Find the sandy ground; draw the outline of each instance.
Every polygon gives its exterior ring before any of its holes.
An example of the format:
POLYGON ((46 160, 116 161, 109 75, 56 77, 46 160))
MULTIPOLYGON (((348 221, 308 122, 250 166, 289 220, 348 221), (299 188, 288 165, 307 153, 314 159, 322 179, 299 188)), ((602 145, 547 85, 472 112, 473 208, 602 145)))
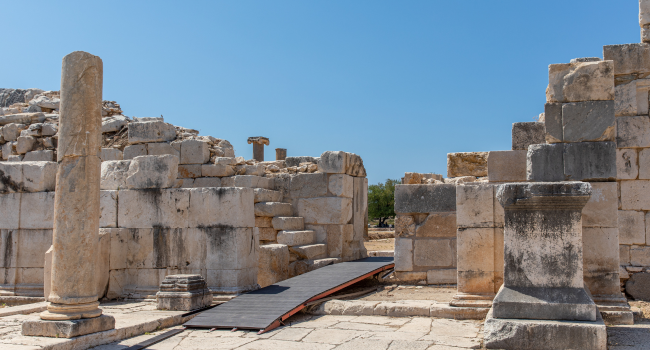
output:
POLYGON ((373 240, 365 242, 364 245, 368 251, 390 250, 394 250, 394 245, 395 239, 393 238, 388 238, 390 239, 373 240))

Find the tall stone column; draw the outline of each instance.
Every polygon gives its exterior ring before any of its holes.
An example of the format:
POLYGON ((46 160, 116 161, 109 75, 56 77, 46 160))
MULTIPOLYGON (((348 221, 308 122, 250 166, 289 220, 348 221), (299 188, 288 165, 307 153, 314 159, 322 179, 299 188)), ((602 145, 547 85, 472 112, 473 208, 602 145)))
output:
POLYGON ((23 335, 57 336, 70 337, 114 328, 114 318, 102 315, 97 295, 95 267, 99 236, 100 196, 100 160, 98 156, 101 146, 101 114, 103 71, 103 64, 101 58, 78 50, 64 57, 62 67, 60 117, 55 200, 51 284, 48 309, 41 314, 42 322, 23 323, 23 335), (91 322, 77 322, 66 328, 77 330, 65 333, 56 325, 58 321, 85 319, 95 320, 91 322))
POLYGON ((264 145, 269 145, 270 143, 268 138, 259 136, 257 137, 249 137, 247 141, 249 145, 250 144, 253 143, 253 159, 257 160, 259 162, 263 162, 264 160, 264 145))
POLYGON ((285 148, 276 148, 276 161, 279 160, 285 160, 287 155, 287 149, 285 148))

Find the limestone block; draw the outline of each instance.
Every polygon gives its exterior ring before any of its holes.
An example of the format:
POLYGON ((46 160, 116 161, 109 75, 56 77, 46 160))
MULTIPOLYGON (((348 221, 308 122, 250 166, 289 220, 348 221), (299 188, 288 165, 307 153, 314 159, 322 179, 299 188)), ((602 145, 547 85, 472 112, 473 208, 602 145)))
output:
POLYGON ((10 155, 8 159, 6 160, 9 162, 21 162, 23 160, 24 156, 22 155, 10 155))
POLYGON ((619 242, 621 244, 645 244, 646 240, 644 213, 640 211, 620 210, 619 209, 618 214, 619 242))
POLYGON ((454 267, 454 269, 433 269, 427 271, 427 284, 433 285, 444 284, 457 284, 457 271, 454 267))
POLYGON ((457 238, 457 248, 459 256, 457 263, 458 271, 487 272, 495 271, 494 256, 495 247, 494 228, 467 228, 463 229, 458 229, 457 238))
POLYGON ((527 150, 529 145, 536 144, 545 143, 545 127, 543 122, 519 122, 517 123, 513 123, 512 128, 512 150, 527 150))
POLYGON ((490 182, 513 182, 526 181, 526 164, 527 150, 518 150, 516 151, 494 151, 488 152, 488 178, 490 182))
POLYGON ((616 140, 618 148, 633 148, 650 147, 650 118, 647 116, 635 116, 633 117, 620 117, 616 118, 617 128, 617 133, 616 140))
POLYGON ((30 192, 55 191, 56 180, 57 164, 56 162, 42 161, 30 161, 22 163, 22 168, 24 184, 24 190, 30 192))
MULTIPOLYGON (((299 231, 304 229, 304 221, 302 217, 273 217, 271 223, 273 228, 277 230, 299 231)), ((257 222, 257 216, 256 219, 257 222)))
POLYGON ((171 141, 176 138, 176 130, 173 125, 160 121, 147 121, 145 122, 133 122, 128 124, 128 140, 129 144, 149 143, 171 141))
POLYGON ((113 115, 111 116, 102 118, 102 123, 101 132, 104 133, 114 132, 118 131, 128 124, 128 118, 122 115, 113 115))
POLYGON ((126 160, 122 161, 106 161, 101 163, 101 173, 100 190, 111 190, 126 189, 126 184, 127 174, 130 166, 131 160, 126 160))
POLYGON ((234 228, 233 227, 208 227, 200 229, 204 232, 207 238, 207 246, 206 265, 207 269, 239 269, 252 268, 257 269, 259 252, 259 238, 255 235, 252 227, 248 228, 234 228))
POLYGON ((458 227, 494 227, 494 185, 488 184, 474 184, 471 183, 457 186, 456 191, 456 218, 458 227))
MULTIPOLYGON (((637 149, 616 149, 617 179, 625 179, 627 180, 632 179, 636 179, 639 175, 639 164, 641 159, 637 156, 637 149)), ((649 158, 646 160, 650 162, 650 152, 646 152, 644 155, 649 158)), ((650 176, 650 167, 647 171, 647 176, 650 176)), ((649 167, 650 163, 647 163, 649 167)))
POLYGON ((11 156, 15 154, 15 142, 8 142, 3 145, 2 146, 2 159, 4 160, 8 160, 11 156))
POLYGON ((228 177, 222 178, 222 187, 236 187, 257 188, 273 189, 272 179, 268 178, 251 175, 236 175, 238 176, 228 177))
POLYGON ((259 237, 260 241, 276 241, 277 237, 278 231, 277 231, 271 227, 255 227, 254 229, 257 233, 259 237))
POLYGON ((310 244, 308 245, 294 246, 290 246, 289 251, 294 254, 300 259, 309 259, 311 260, 316 259, 323 258, 327 257, 327 244, 310 244))
POLYGON ((234 157, 215 157, 214 162, 214 164, 225 165, 235 165, 237 162, 234 157))
POLYGON ((180 164, 203 164, 208 162, 210 158, 210 152, 208 143, 200 140, 191 139, 181 141, 181 151, 180 164))
POLYGON ((130 145, 125 147, 124 150, 123 155, 123 159, 126 160, 132 159, 139 156, 146 156, 147 154, 147 145, 145 144, 138 144, 136 145, 130 145))
POLYGON ((123 160, 123 156, 122 152, 118 149, 114 148, 102 148, 100 154, 100 158, 102 162, 107 161, 123 160))
POLYGON ((24 191, 24 186, 23 167, 22 163, 12 162, 0 162, 0 176, 2 177, 2 181, 0 181, 0 192, 11 193, 16 192, 20 192, 24 191))
POLYGON ((623 116, 629 116, 648 115, 648 94, 650 87, 650 79, 638 79, 627 83, 616 86, 615 113, 616 117, 623 116))
POLYGON ((414 265, 418 266, 439 267, 447 267, 452 266, 453 259, 452 252, 451 241, 447 239, 420 239, 418 240, 414 240, 414 251, 413 255, 414 265))
POLYGON ((417 238, 449 238, 456 237, 457 220, 456 219, 456 212, 439 212, 428 214, 425 220, 416 226, 413 222, 414 228, 413 230, 417 238))
POLYGON ((611 141, 614 141, 615 131, 614 101, 587 101, 583 102, 566 103, 562 105, 563 138, 563 142, 611 141))
MULTIPOLYGON (((118 201, 118 219, 119 227, 128 228, 145 228, 160 227, 181 228, 188 227, 188 214, 190 202, 190 189, 161 189, 155 188, 153 189, 127 190, 119 192, 118 201)), ((197 213, 193 209, 192 213, 197 213)))
POLYGON ((643 43, 647 43, 650 42, 650 26, 647 25, 641 28, 641 40, 643 43))
POLYGON ((396 271, 394 274, 396 279, 401 282, 406 282, 410 284, 422 284, 426 283, 427 276, 427 272, 419 271, 396 271))
POLYGON ((180 182, 180 187, 174 186, 174 188, 194 188, 194 185, 195 179, 191 178, 185 178, 183 179, 178 179, 176 180, 180 182))
POLYGON ((603 56, 605 60, 614 60, 615 75, 621 75, 635 73, 646 73, 650 72, 650 45, 643 43, 636 44, 608 45, 603 47, 603 56))
POLYGON ((331 174, 329 176, 328 189, 331 194, 335 196, 353 198, 353 177, 345 174, 331 174))
POLYGON ((202 164, 201 167, 201 176, 208 177, 225 177, 234 175, 234 171, 233 167, 229 165, 217 164, 202 164))
POLYGON ((630 261, 630 246, 628 245, 621 245, 623 244, 619 245, 619 259, 620 265, 629 265, 630 261))
POLYGON ((631 181, 620 181, 620 194, 621 208, 625 210, 650 210, 650 198, 646 194, 650 189, 650 180, 635 180, 631 181))
MULTIPOLYGON (((365 177, 366 173, 361 157, 353 153, 338 151, 325 151, 321 156, 318 162, 318 171, 322 173, 330 173, 347 174, 352 176, 365 177)), ((286 166, 290 166, 288 162, 286 166)))
MULTIPOLYGON (((15 255, 15 262, 11 267, 28 268, 43 268, 44 264, 43 256, 52 244, 52 229, 23 229, 12 232, 12 237, 4 237, 11 239, 16 239, 16 245, 12 248, 16 249, 12 252, 11 247, 8 252, 13 255, 15 255)), ((11 262, 11 257, 6 257, 8 262, 11 262)))
MULTIPOLYGON (((638 179, 650 179, 650 149, 641 149, 638 154, 638 179)), ((637 164, 630 162, 634 165, 632 167, 637 164)), ((630 156, 631 160, 633 158, 630 156)), ((629 150, 632 151, 634 150, 629 150)))
MULTIPOLYGON (((587 227, 583 229, 583 255, 584 277, 599 277, 602 279, 607 272, 614 273, 618 273, 619 267, 618 228, 611 228, 587 227)), ((602 294, 597 291, 590 289, 593 294, 602 294)), ((616 287, 618 287, 618 283, 615 283, 616 287)))
POLYGON ((75 320, 57 321, 48 321, 37 319, 26 320, 22 325, 21 334, 25 336, 32 336, 64 338, 72 338, 82 336, 91 333, 97 333, 115 329, 115 317, 107 315, 102 315, 98 317, 75 320))
POLYGON ((413 271, 413 240, 406 238, 395 238, 395 252, 394 256, 395 266, 395 271, 413 271))
POLYGON ((275 191, 266 189, 258 188, 254 189, 254 199, 255 203, 262 202, 281 202, 283 197, 281 191, 275 191))
POLYGON ((316 236, 314 231, 310 230, 304 230, 302 231, 279 231, 277 234, 277 243, 289 246, 294 246, 314 244, 316 241, 316 236))
POLYGON ((241 227, 251 228, 255 226, 254 202, 253 201, 254 196, 252 188, 228 188, 220 187, 218 188, 196 188, 189 190, 190 196, 189 227, 204 227, 218 226, 241 227))
POLYGON ((368 178, 353 178, 353 201, 352 205, 353 214, 352 223, 354 226, 354 240, 361 242, 368 237, 368 178))
POLYGON ((636 300, 650 301, 650 273, 644 272, 633 274, 631 278, 625 283, 626 292, 632 296, 636 300))
POLYGON ((32 150, 36 140, 34 137, 30 136, 21 136, 17 138, 16 148, 16 152, 19 154, 24 154, 32 150))
POLYGON ((611 228, 618 227, 618 203, 617 184, 614 182, 592 182, 592 195, 582 211, 582 223, 583 227, 607 227, 611 228))
POLYGON ((255 203, 254 211, 256 216, 265 216, 269 217, 282 216, 292 216, 292 205, 288 203, 274 202, 261 202, 259 203, 255 203))
POLYGON ((547 102, 573 102, 603 100, 614 100, 615 95, 614 82, 614 61, 591 61, 589 62, 574 62, 566 64, 553 64, 549 65, 549 83, 546 94, 547 98, 547 102))
POLYGON ((317 164, 318 162, 318 158, 314 157, 305 156, 301 156, 299 157, 287 157, 285 160, 286 167, 296 167, 300 165, 302 163, 312 163, 317 164))
POLYGON ((4 215, 0 215, 0 228, 5 229, 19 229, 21 200, 22 193, 7 193, 5 194, 0 194, 0 209, 1 207, 4 215))
POLYGON ((193 186, 194 188, 207 187, 221 187, 221 179, 216 177, 202 177, 200 178, 196 178, 194 181, 193 186))
POLYGON ((419 213, 444 212, 456 211, 456 185, 452 184, 436 184, 432 185, 395 185, 395 212, 400 214, 419 213))
POLYGON ((257 267, 253 268, 228 270, 229 269, 208 269, 206 281, 211 291, 225 293, 239 293, 248 291, 257 288, 257 267))
POLYGON ((302 198, 298 200, 296 209, 297 215, 303 217, 305 223, 312 224, 347 224, 352 218, 352 201, 350 198, 336 197, 319 197, 317 198, 302 198))
POLYGON ((422 184, 423 177, 422 174, 409 172, 406 172, 402 182, 402 184, 422 184))
POLYGON ((180 164, 177 168, 177 176, 180 178, 198 178, 202 176, 202 165, 200 164, 180 164))
POLYGON ((272 223, 272 219, 274 218, 268 217, 257 217, 256 215, 255 220, 255 227, 264 228, 266 228, 273 227, 272 223))
POLYGON ((126 187, 129 189, 165 188, 172 187, 176 179, 178 172, 178 158, 171 155, 164 155, 162 156, 143 156, 135 157, 130 163, 126 176, 126 187))
POLYGON ((471 176, 481 177, 488 175, 488 166, 487 162, 488 152, 462 152, 458 153, 447 153, 447 167, 448 177, 471 176))
POLYGON ((100 191, 100 227, 105 228, 112 228, 117 227, 117 205, 118 191, 102 190, 104 191, 100 191))
POLYGON ((96 274, 97 292, 98 298, 100 299, 105 297, 108 289, 110 266, 110 258, 111 236, 110 232, 105 230, 100 229, 99 234, 99 241, 97 251, 97 261, 95 267, 96 274))
POLYGON ((258 164, 252 165, 243 164, 245 165, 239 165, 235 166, 235 172, 241 174, 260 176, 264 175, 266 167, 262 165, 258 164))
POLYGON ((7 141, 16 141, 17 139, 20 135, 21 129, 18 124, 12 123, 11 123, 2 127, 2 135, 6 142, 7 141))
POLYGON ((327 246, 328 256, 332 258, 347 258, 352 257, 354 253, 352 251, 353 239, 354 231, 353 225, 323 225, 327 236, 326 240, 327 246))
POLYGON ((35 193, 23 193, 21 197, 20 208, 20 229, 53 229, 54 205, 54 201, 55 197, 54 192, 37 192, 35 193))
POLYGON ((634 245, 630 247, 630 264, 634 266, 650 266, 650 246, 638 246, 634 245))
POLYGON ((294 199, 297 198, 306 198, 323 197, 327 196, 328 190, 328 174, 322 173, 302 173, 291 177, 288 196, 294 199))
POLYGON ((642 28, 643 27, 650 23, 650 2, 649 2, 645 0, 640 0, 639 3, 639 24, 642 28))
POLYGON ((54 152, 51 150, 38 150, 40 151, 35 151, 27 152, 24 157, 23 161, 43 161, 52 162, 54 159, 54 152))
POLYGON ((172 155, 178 157, 180 161, 180 152, 174 148, 171 144, 167 143, 147 143, 147 155, 172 155))
POLYGON ((564 173, 567 181, 610 181, 616 179, 616 144, 613 142, 581 142, 579 143, 569 143, 565 144, 563 157, 564 165, 564 173))
POLYGON ((288 272, 289 260, 289 250, 286 245, 278 244, 260 245, 257 282, 261 288, 289 278, 288 272))

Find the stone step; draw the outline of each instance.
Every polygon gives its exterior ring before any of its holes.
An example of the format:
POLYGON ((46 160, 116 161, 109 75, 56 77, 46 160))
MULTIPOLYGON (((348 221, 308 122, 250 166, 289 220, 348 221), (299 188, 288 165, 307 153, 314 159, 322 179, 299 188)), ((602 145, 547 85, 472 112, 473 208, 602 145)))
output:
POLYGON ((288 231, 284 230, 278 232, 277 237, 277 242, 280 244, 284 244, 288 246, 299 246, 308 245, 312 244, 316 242, 316 236, 315 232, 311 230, 295 231, 288 231))
POLYGON ((309 260, 300 260, 292 262, 289 266, 289 276, 294 277, 301 274, 312 271, 319 268, 332 264, 335 264, 341 262, 341 259, 337 258, 321 258, 323 259, 309 260))
POLYGON ((275 217, 278 216, 291 216, 293 211, 291 203, 271 202, 261 202, 259 203, 255 203, 255 216, 275 217))
POLYGON ((281 192, 277 191, 260 188, 254 188, 254 203, 265 202, 281 202, 283 197, 281 192))
POLYGON ((305 245, 295 246, 289 247, 290 251, 292 252, 302 259, 308 259, 312 260, 326 257, 327 251, 327 244, 311 244, 309 245, 305 245))
POLYGON ((274 217, 272 220, 272 225, 274 229, 279 230, 304 230, 304 217, 274 217))

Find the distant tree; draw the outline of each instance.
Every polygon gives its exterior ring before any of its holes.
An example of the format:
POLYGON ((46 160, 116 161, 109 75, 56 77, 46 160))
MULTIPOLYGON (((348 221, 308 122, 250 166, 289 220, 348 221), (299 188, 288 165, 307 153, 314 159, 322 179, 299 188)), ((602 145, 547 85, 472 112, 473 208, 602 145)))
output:
POLYGON ((396 215, 394 211, 394 197, 395 185, 402 182, 399 180, 395 180, 387 179, 385 183, 380 183, 376 185, 370 185, 368 189, 368 214, 371 219, 378 219, 380 228, 386 225, 386 220, 396 215))

